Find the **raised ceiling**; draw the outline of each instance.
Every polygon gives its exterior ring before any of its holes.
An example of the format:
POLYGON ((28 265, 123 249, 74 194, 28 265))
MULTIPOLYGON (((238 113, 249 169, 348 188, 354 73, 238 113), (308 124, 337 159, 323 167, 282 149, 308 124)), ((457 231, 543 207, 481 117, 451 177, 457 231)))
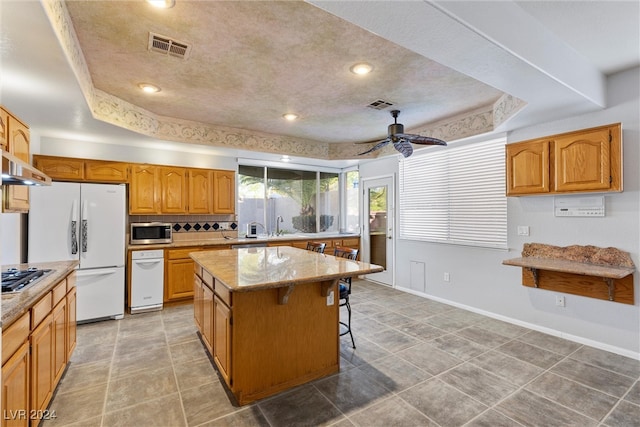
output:
POLYGON ((400 117, 408 131, 452 140, 488 131, 503 131, 591 111, 606 108, 605 75, 638 65, 638 2, 521 2, 499 1, 477 2, 366 1, 250 2, 177 1, 174 9, 154 10, 144 2, 68 1, 45 0, 38 2, 1 2, 2 102, 30 124, 34 133, 45 137, 141 145, 166 140, 226 149, 233 154, 243 149, 324 159, 354 158, 357 151, 352 142, 382 138, 391 119, 387 110, 377 111, 365 106, 381 98, 403 111, 400 117), (149 31, 189 43, 192 49, 186 61, 147 51, 149 31), (349 74, 348 67, 361 59, 374 65, 374 72, 363 78, 349 74), (144 80, 162 87, 162 91, 144 98, 136 85, 144 80), (280 115, 291 110, 302 116, 298 122, 285 122, 280 115))

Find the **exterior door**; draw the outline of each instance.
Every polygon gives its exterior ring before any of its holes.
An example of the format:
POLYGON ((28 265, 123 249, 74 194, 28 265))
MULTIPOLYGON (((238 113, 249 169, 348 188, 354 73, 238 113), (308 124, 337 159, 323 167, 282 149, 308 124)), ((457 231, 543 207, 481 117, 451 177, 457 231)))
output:
POLYGON ((393 176, 363 180, 363 218, 362 251, 362 260, 374 264, 380 265, 386 269, 382 272, 368 275, 365 278, 394 287, 394 244, 395 230, 394 225, 395 221, 394 202, 394 183, 393 176))

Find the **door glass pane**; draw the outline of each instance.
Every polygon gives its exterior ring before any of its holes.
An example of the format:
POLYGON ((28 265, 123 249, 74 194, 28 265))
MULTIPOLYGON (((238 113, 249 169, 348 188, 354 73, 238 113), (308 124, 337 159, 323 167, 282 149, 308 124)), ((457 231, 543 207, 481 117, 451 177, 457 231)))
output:
POLYGON ((374 264, 380 265, 386 269, 386 262, 387 218, 387 186, 371 187, 368 194, 369 206, 369 238, 370 246, 369 250, 370 256, 370 262, 374 264))

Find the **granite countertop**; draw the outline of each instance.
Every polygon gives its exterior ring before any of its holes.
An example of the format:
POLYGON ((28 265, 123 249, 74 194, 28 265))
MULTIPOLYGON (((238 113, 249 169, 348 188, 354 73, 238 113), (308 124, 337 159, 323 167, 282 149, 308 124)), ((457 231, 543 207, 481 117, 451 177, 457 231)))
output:
POLYGON ((320 233, 315 234, 285 235, 279 236, 262 236, 257 238, 235 237, 227 239, 223 238, 202 239, 192 240, 178 240, 168 244, 134 245, 130 244, 126 245, 128 250, 144 250, 187 247, 232 245, 243 244, 259 244, 282 241, 302 241, 347 238, 355 238, 361 236, 358 234, 320 233))
POLYGON ((52 270, 35 283, 16 293, 3 293, 1 307, 1 327, 6 328, 34 305, 37 301, 70 273, 79 265, 79 261, 60 261, 58 262, 32 263, 9 265, 2 265, 3 270, 14 267, 20 269, 26 269, 30 267, 35 267, 39 269, 48 269, 52 270))
POLYGON ((350 277, 384 271, 381 266, 337 257, 287 246, 279 246, 194 252, 189 255, 214 277, 233 292, 240 292, 281 287, 325 280, 331 280, 344 277, 350 277))

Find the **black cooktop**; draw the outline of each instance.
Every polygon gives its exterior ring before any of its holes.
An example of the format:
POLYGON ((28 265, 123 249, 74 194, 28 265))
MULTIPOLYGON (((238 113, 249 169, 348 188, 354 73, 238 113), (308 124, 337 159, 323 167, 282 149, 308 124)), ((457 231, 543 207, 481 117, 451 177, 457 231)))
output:
POLYGON ((21 290, 26 286, 36 281, 51 270, 47 269, 39 269, 32 267, 25 270, 19 270, 15 268, 12 268, 2 272, 1 279, 1 288, 2 292, 15 292, 21 290))

